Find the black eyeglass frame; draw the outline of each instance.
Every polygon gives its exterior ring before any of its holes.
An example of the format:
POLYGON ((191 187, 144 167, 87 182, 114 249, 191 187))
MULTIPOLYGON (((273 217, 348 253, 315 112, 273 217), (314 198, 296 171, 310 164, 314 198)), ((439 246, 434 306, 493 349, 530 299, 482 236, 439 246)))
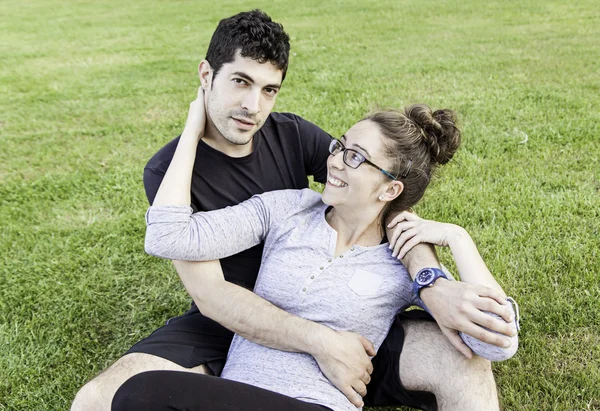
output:
POLYGON ((333 138, 329 146, 329 151, 331 155, 335 155, 343 151, 343 160, 346 165, 356 170, 361 164, 365 163, 375 168, 381 172, 389 178, 393 180, 397 180, 398 176, 395 176, 367 159, 364 155, 356 150, 352 149, 346 148, 342 142, 335 138, 333 138), (355 166, 351 165, 347 159, 347 156, 349 152, 353 153, 358 155, 361 160, 358 165, 355 166))

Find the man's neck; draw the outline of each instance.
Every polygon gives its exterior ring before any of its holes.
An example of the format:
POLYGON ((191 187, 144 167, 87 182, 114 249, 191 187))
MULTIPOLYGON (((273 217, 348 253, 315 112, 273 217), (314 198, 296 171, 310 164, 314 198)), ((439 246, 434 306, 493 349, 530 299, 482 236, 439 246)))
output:
POLYGON ((203 141, 212 148, 223 153, 227 156, 237 158, 244 157, 252 153, 253 149, 253 138, 246 144, 240 145, 234 144, 225 139, 209 118, 205 127, 205 132, 202 141, 203 141))

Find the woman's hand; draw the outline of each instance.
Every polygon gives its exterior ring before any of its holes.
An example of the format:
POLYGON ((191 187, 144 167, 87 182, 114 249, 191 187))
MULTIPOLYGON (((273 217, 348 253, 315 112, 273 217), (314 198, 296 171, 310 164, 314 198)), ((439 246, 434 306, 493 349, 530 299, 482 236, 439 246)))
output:
POLYGON ((206 113, 204 91, 202 87, 198 88, 197 98, 191 102, 183 134, 190 134, 194 136, 199 140, 204 134, 206 122, 206 113))
POLYGON ((388 229, 393 229, 393 234, 389 239, 390 247, 393 251, 392 255, 400 260, 416 245, 420 243, 428 243, 440 246, 448 246, 451 240, 460 235, 465 233, 464 229, 456 225, 428 220, 422 219, 413 213, 406 211, 396 216, 387 226, 388 229))

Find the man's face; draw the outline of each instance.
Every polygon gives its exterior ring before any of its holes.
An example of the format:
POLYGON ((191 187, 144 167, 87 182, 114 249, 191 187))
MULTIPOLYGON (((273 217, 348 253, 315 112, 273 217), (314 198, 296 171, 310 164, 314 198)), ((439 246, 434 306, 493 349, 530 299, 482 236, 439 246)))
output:
POLYGON ((258 131, 273 108, 282 82, 282 71, 269 62, 261 63, 249 58, 241 57, 238 52, 234 61, 223 65, 216 76, 212 75, 212 82, 205 92, 209 127, 210 137, 216 139, 225 144, 244 145, 250 142, 254 134, 258 131))

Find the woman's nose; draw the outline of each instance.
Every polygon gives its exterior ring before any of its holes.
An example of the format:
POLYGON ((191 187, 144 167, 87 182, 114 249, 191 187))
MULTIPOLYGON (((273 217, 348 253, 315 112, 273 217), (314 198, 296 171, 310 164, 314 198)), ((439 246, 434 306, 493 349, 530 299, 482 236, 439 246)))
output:
POLYGON ((344 154, 344 152, 345 151, 341 150, 334 154, 330 154, 329 158, 328 159, 328 163, 332 166, 338 169, 343 169, 345 165, 343 160, 344 154))

